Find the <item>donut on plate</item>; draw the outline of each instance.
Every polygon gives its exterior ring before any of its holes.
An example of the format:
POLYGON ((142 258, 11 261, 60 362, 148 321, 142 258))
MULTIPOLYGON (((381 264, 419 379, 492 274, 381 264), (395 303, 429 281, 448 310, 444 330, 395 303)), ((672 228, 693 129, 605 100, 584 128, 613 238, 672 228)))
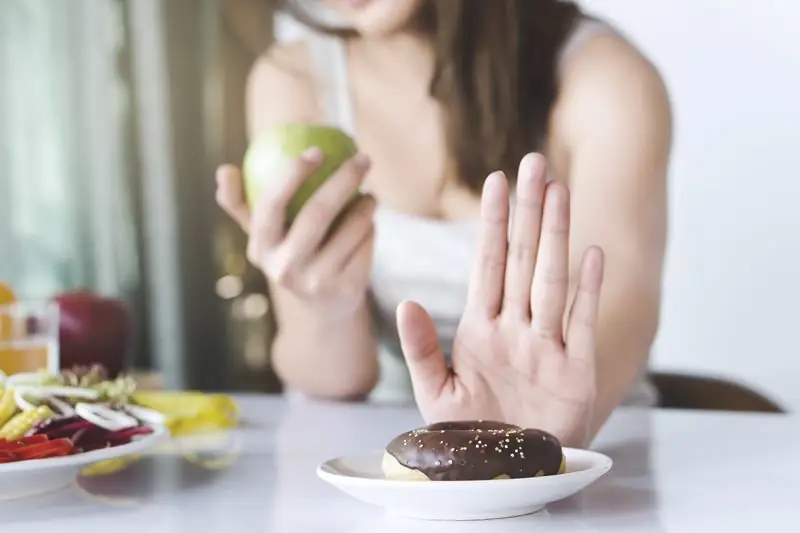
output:
POLYGON ((505 423, 486 421, 455 421, 437 423, 401 434, 389 443, 384 453, 382 464, 383 473, 388 479, 411 481, 447 481, 488 480, 535 477, 559 474, 565 472, 566 464, 561 444, 556 437, 544 431, 533 429, 525 429, 505 423))

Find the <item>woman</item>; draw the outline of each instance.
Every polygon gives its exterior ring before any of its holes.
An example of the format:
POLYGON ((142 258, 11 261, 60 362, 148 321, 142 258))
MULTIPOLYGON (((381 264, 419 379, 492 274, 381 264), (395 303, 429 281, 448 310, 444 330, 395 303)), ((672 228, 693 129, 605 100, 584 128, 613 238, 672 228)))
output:
MULTIPOLYGON (((249 258, 269 279, 278 325, 273 347, 274 368, 288 387, 313 396, 337 399, 366 398, 379 382, 379 356, 406 362, 417 403, 426 420, 489 418, 550 430, 569 445, 586 446, 619 403, 649 404, 654 401, 643 375, 657 325, 666 234, 666 180, 671 138, 671 116, 667 93, 657 71, 631 44, 607 25, 583 15, 573 3, 556 0, 323 0, 346 31, 322 31, 306 41, 274 48, 255 65, 248 93, 250 134, 280 122, 332 122, 355 135, 362 152, 346 164, 310 199, 288 232, 283 232, 283 208, 296 187, 321 162, 317 149, 306 152, 251 214, 244 205, 239 170, 227 165, 218 172, 218 202, 250 233, 249 258), (369 191, 331 235, 325 236, 330 221, 358 186, 369 191)), ((301 7, 290 1, 288 7, 302 16, 301 7)))

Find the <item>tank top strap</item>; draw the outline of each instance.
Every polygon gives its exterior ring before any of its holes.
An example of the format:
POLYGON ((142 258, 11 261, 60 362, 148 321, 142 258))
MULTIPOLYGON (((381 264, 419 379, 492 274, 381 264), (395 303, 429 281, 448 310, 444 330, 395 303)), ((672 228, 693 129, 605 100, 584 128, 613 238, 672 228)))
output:
POLYGON ((347 42, 340 37, 314 33, 309 40, 310 50, 319 87, 318 93, 323 110, 325 122, 341 129, 351 135, 355 135, 355 124, 348 72, 347 42))
POLYGON ((578 23, 567 40, 563 43, 558 61, 558 68, 562 71, 574 55, 580 51, 587 43, 597 36, 607 34, 617 34, 616 30, 608 23, 592 17, 584 16, 578 23))

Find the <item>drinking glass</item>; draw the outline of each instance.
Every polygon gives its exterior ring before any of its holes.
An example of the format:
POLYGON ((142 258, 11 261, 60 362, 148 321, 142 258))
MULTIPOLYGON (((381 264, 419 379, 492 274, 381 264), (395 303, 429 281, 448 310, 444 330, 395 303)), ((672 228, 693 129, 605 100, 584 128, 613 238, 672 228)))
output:
POLYGON ((59 366, 59 309, 56 303, 49 301, 23 301, 0 306, 0 370, 8 376, 24 372, 36 372, 45 370, 51 373, 57 373, 59 366))

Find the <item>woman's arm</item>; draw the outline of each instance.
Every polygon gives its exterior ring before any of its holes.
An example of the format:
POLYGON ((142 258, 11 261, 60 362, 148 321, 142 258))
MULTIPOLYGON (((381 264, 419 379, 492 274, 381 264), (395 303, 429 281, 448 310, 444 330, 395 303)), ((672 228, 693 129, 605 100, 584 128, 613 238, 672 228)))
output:
POLYGON ((601 300, 597 336, 597 400, 592 429, 593 436, 625 396, 637 374, 644 366, 658 327, 662 275, 667 233, 667 175, 672 133, 671 109, 666 89, 657 71, 628 43, 615 35, 594 38, 571 62, 563 78, 562 96, 554 114, 554 164, 556 173, 570 185, 572 204, 571 264, 574 280, 581 255, 589 245, 600 245, 606 253, 606 271, 601 300))
MULTIPOLYGON (((270 293, 277 324, 277 334, 272 347, 272 359, 277 375, 287 387, 309 395, 338 400, 360 399, 370 393, 378 379, 377 347, 373 332, 366 291, 359 306, 345 310, 322 306, 314 306, 277 284, 270 283, 270 293)), ((253 69, 247 89, 247 116, 249 133, 251 137, 273 124, 284 122, 317 122, 320 116, 313 79, 307 67, 309 63, 304 46, 299 44, 275 49, 259 60, 253 69)))

